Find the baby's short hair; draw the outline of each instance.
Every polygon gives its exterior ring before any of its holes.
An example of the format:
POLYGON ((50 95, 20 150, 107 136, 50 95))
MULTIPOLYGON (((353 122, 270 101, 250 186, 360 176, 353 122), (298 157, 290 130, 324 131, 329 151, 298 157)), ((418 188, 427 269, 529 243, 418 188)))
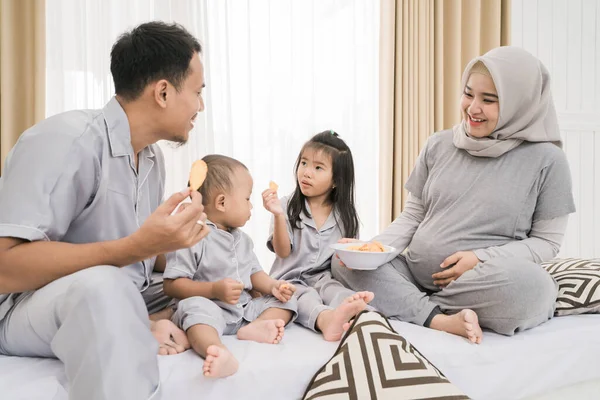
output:
POLYGON ((215 154, 205 156, 202 160, 207 164, 208 169, 205 181, 198 190, 202 194, 203 200, 203 205, 206 205, 212 201, 214 196, 220 192, 229 192, 233 186, 232 177, 236 170, 241 168, 247 170, 247 167, 241 162, 233 158, 223 155, 215 154))

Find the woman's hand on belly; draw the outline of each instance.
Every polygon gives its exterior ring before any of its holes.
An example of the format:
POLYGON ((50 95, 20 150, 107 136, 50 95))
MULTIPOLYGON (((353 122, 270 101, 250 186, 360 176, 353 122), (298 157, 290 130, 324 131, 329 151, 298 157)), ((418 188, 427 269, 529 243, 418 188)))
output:
POLYGON ((440 266, 445 270, 432 275, 435 285, 443 288, 453 281, 459 278, 464 273, 469 270, 474 268, 480 261, 473 251, 459 251, 446 258, 440 266))

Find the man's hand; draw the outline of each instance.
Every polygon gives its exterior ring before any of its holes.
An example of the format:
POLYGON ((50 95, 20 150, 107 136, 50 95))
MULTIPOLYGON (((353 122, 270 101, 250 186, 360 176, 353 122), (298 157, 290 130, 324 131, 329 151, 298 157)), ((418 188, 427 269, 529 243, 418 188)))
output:
POLYGON ((480 261, 473 251, 461 251, 455 253, 444 260, 440 267, 446 270, 433 274, 432 276, 434 280, 434 284, 441 287, 446 287, 451 282, 457 279, 465 272, 475 267, 480 261))
POLYGON ((244 289, 244 284, 240 282, 230 278, 226 278, 224 279, 213 283, 213 297, 229 304, 235 304, 239 301, 241 294, 244 289))
POLYGON ((273 296, 283 303, 288 302, 291 298, 296 290, 296 287, 292 284, 286 281, 282 280, 278 280, 273 283, 273 287, 271 293, 272 291, 273 296))
POLYGON ((169 320, 165 319, 163 319, 156 321, 150 321, 151 332, 159 344, 159 355, 172 355, 180 353, 190 348, 190 344, 185 333, 169 320))
POLYGON ((168 253, 179 249, 193 246, 206 236, 210 230, 205 224, 206 216, 202 202, 202 195, 196 191, 192 191, 188 188, 180 193, 176 193, 162 204, 149 216, 141 227, 135 232, 130 237, 138 249, 148 257, 164 253, 168 253), (173 215, 172 214, 179 204, 188 197, 193 201, 182 210, 173 215))

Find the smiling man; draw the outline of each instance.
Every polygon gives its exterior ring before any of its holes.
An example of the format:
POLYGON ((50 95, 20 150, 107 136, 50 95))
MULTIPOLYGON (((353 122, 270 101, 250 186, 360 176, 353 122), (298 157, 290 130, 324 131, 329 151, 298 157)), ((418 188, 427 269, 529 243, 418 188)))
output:
MULTIPOLYGON (((200 43, 180 25, 151 22, 139 26, 121 36, 111 50, 111 67, 116 95, 100 110, 71 111, 51 117, 24 132, 8 157, 0 185, 0 353, 19 356, 56 357, 63 361, 70 384, 70 399, 148 399, 158 392, 157 347, 164 354, 182 351, 187 345, 185 335, 166 319, 150 324, 149 314, 165 309, 169 302, 162 292, 162 281, 153 279, 153 271, 164 269, 164 254, 196 244, 208 234, 200 193, 186 190, 163 201, 165 172, 163 155, 156 142, 161 139, 185 144, 193 127, 195 116, 204 109, 202 97, 204 78, 200 43), (192 203, 181 212, 173 213, 179 203, 190 195, 192 203)), ((168 308, 161 314, 168 317, 168 308)))

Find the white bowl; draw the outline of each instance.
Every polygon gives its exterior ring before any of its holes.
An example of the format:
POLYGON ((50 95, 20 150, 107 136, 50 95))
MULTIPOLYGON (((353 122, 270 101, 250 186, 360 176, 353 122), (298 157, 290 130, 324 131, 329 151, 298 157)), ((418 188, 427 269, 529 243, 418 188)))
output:
POLYGON ((365 270, 373 270, 393 259, 393 254, 397 250, 393 247, 384 245, 385 252, 370 252, 354 250, 348 250, 348 247, 352 247, 359 246, 368 242, 354 242, 352 243, 338 243, 330 245, 336 252, 341 261, 350 269, 365 270))

